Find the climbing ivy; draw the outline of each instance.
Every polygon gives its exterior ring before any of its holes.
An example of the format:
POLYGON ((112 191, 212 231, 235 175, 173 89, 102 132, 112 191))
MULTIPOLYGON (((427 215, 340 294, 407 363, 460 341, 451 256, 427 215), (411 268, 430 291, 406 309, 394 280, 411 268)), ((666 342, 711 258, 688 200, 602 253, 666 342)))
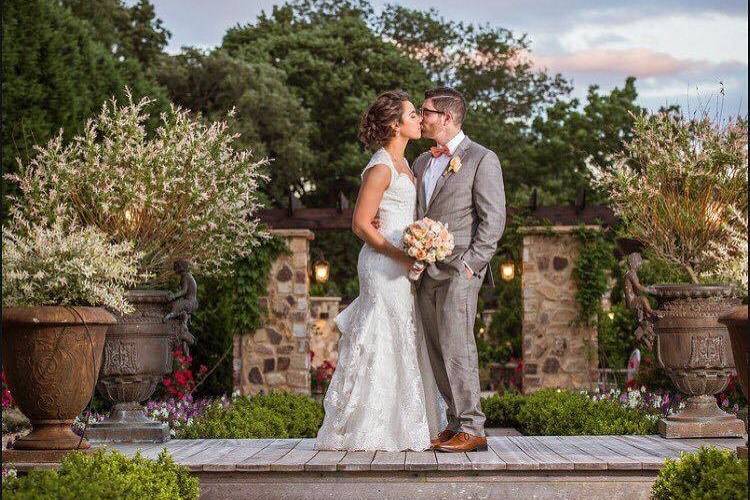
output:
POLYGON ((197 342, 190 350, 193 357, 193 366, 205 365, 210 368, 219 363, 216 369, 199 389, 199 393, 217 395, 231 393, 233 388, 232 373, 232 349, 234 335, 243 332, 251 332, 259 327, 262 319, 262 312, 259 305, 259 298, 267 293, 267 286, 271 265, 281 254, 291 254, 284 239, 276 235, 258 245, 250 256, 238 260, 233 263, 233 272, 222 278, 198 277, 200 306, 190 323, 197 342))
POLYGON ((575 323, 588 326, 595 325, 598 317, 601 312, 601 300, 608 288, 608 272, 612 271, 617 264, 614 254, 614 243, 609 235, 601 230, 594 230, 581 225, 574 231, 579 243, 580 250, 572 271, 572 276, 577 286, 575 297, 579 307, 579 313, 575 323))

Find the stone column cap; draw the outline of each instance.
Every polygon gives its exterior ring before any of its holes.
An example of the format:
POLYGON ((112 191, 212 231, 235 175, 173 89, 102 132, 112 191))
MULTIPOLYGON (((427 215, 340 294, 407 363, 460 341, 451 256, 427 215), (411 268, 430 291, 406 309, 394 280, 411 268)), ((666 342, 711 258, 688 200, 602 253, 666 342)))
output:
POLYGON ((298 237, 305 238, 309 240, 314 240, 314 234, 311 230, 307 229, 271 229, 269 233, 282 237, 298 237))
POLYGON ((565 225, 558 225, 554 226, 522 226, 517 229, 520 234, 543 235, 551 233, 554 234, 567 234, 575 232, 582 227, 583 228, 589 230, 602 230, 602 226, 598 225, 577 225, 573 226, 565 225))

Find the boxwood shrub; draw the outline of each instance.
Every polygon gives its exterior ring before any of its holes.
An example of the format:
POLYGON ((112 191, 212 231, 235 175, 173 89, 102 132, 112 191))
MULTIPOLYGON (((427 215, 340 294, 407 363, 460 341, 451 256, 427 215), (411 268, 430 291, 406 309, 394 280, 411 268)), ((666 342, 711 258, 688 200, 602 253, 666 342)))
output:
POLYGON ((219 402, 212 405, 199 417, 178 431, 177 437, 183 439, 205 439, 292 438, 315 437, 323 419, 323 406, 306 396, 285 392, 273 392, 267 395, 234 398, 226 408, 219 402))
POLYGON ((156 499, 160 500, 175 499, 197 499, 199 495, 199 483, 197 478, 190 475, 186 467, 176 465, 166 450, 162 451, 156 460, 145 459, 138 452, 132 459, 115 450, 107 451, 100 449, 91 454, 74 452, 64 457, 58 470, 32 470, 27 475, 17 477, 9 476, 4 478, 2 484, 2 498, 19 500, 34 499, 89 500, 108 498, 130 500, 156 499))
POLYGON ((681 499, 732 500, 743 500, 748 498, 748 461, 737 458, 731 451, 704 446, 694 453, 681 453, 679 460, 667 459, 664 467, 660 470, 659 475, 652 488, 651 492, 653 500, 681 499))
POLYGON ((604 400, 594 400, 581 393, 551 389, 543 389, 529 395, 510 393, 500 396, 496 395, 482 400, 482 407, 487 417, 486 426, 513 427, 525 435, 599 435, 652 434, 656 433, 657 417, 642 410, 624 407, 618 401, 604 400))

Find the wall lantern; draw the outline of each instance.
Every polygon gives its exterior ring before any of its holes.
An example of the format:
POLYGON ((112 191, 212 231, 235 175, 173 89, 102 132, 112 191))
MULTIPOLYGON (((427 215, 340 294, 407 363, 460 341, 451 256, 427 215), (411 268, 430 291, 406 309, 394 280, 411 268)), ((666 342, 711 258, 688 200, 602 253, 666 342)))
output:
POLYGON ((328 281, 329 275, 329 263, 324 260, 319 260, 313 266, 315 281, 322 284, 328 281))
POLYGON ((509 282, 513 280, 515 276, 515 266, 512 260, 508 259, 501 262, 500 267, 500 276, 504 281, 509 282))

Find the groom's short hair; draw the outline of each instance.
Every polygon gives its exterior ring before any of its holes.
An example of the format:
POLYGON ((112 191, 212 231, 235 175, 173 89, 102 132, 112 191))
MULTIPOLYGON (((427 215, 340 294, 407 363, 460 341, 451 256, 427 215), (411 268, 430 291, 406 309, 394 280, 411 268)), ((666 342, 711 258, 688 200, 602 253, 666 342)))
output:
POLYGON ((461 126, 465 117, 467 108, 465 99, 462 93, 450 87, 440 87, 425 91, 425 99, 431 99, 437 111, 449 112, 457 125, 461 126))

